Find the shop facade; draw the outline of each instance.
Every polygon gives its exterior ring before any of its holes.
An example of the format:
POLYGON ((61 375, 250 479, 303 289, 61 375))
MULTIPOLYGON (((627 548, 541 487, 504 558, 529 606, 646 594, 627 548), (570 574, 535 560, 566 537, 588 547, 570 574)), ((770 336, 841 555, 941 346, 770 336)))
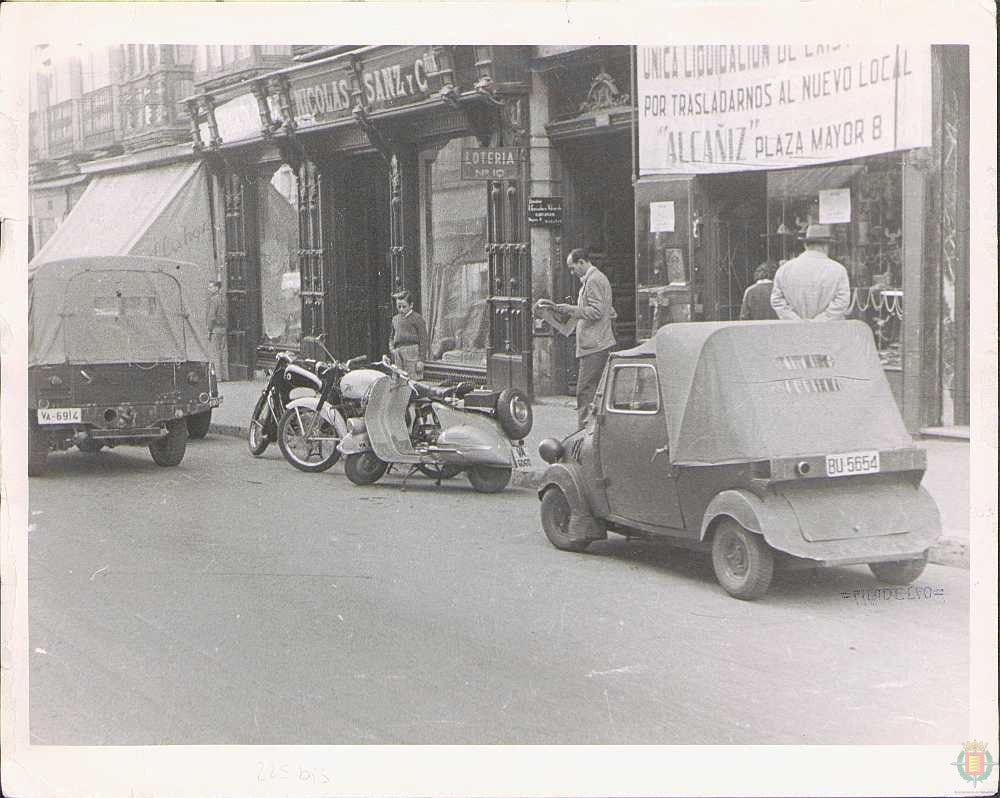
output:
POLYGON ((223 221, 231 374, 246 377, 271 350, 284 347, 321 355, 319 342, 344 359, 364 352, 375 356, 387 351, 395 291, 410 290, 429 329, 429 348, 425 371, 428 377, 457 377, 533 390, 531 313, 532 269, 526 210, 530 165, 528 135, 529 47, 424 46, 363 46, 189 99, 195 148, 214 173, 214 208, 223 221))
POLYGON ((638 337, 647 337, 664 322, 739 319, 742 296, 759 263, 777 265, 802 251, 801 236, 809 223, 830 223, 836 238, 830 255, 847 267, 852 286, 851 316, 870 325, 887 377, 910 430, 969 425, 968 53, 965 47, 758 47, 637 47, 639 180, 636 185, 636 312, 638 337))

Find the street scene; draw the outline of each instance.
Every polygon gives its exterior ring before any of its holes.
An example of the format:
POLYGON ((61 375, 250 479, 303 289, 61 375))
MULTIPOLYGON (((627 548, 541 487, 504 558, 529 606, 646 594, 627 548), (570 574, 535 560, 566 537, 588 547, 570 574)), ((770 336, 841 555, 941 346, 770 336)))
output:
MULTIPOLYGON (((32 49, 29 176, 27 546, 29 741, 36 746, 311 745, 956 745, 968 739, 972 706, 970 499, 973 347, 970 335, 970 48, 922 44, 597 45, 206 45, 123 42, 99 47, 40 44, 32 49)), ((981 777, 966 757, 951 765, 967 780, 981 777)))

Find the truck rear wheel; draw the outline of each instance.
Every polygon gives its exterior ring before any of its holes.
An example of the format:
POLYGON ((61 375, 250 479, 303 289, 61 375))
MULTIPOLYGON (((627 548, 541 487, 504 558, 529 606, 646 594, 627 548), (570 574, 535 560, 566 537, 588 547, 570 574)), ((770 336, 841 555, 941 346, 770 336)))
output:
POLYGON ((210 410, 188 416, 186 420, 189 439, 202 439, 208 434, 210 427, 212 415, 212 410, 210 410))
POLYGON ((29 437, 28 470, 28 476, 39 476, 45 472, 50 444, 49 433, 40 429, 34 419, 29 419, 29 437))
POLYGON ((154 462, 158 465, 166 467, 175 466, 181 462, 185 453, 188 436, 187 424, 185 418, 170 422, 166 425, 168 431, 167 435, 149 444, 149 450, 154 462))
POLYGON ((926 566, 928 558, 927 551, 920 557, 907 560, 869 563, 869 567, 876 578, 887 584, 902 585, 912 583, 922 574, 926 566))
POLYGON ((761 535, 749 532, 733 520, 728 518, 722 520, 715 530, 712 542, 712 563, 718 582, 733 597, 744 600, 752 600, 766 594, 773 576, 773 553, 761 535))

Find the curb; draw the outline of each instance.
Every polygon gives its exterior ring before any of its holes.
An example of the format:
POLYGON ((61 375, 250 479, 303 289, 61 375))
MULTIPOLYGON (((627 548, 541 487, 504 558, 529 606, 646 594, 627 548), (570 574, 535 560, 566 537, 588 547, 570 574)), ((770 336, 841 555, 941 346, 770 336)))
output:
MULTIPOLYGON (((950 537, 941 537, 935 545, 930 548, 928 558, 929 563, 960 568, 970 570, 970 560, 968 542, 961 539, 950 537)), ((534 468, 530 470, 520 471, 515 470, 512 474, 510 486, 533 489, 538 487, 544 474, 544 468, 534 468)), ((242 438, 246 437, 247 431, 239 426, 223 424, 211 423, 209 432, 224 436, 242 438)))

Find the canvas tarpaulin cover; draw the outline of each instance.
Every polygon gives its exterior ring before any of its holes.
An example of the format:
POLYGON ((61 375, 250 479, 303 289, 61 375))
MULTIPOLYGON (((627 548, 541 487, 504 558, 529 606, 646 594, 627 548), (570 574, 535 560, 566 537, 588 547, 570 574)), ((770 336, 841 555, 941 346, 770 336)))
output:
POLYGON ((677 464, 715 464, 802 455, 901 448, 912 445, 879 361, 870 329, 859 321, 816 322, 764 322, 670 324, 658 330, 656 337, 657 362, 670 439, 671 461, 677 464))
POLYGON ((29 270, 29 366, 69 363, 146 363, 209 359, 200 325, 192 318, 187 295, 200 296, 202 286, 198 266, 170 260, 127 256, 104 258, 87 258, 41 263, 33 262, 29 270))

